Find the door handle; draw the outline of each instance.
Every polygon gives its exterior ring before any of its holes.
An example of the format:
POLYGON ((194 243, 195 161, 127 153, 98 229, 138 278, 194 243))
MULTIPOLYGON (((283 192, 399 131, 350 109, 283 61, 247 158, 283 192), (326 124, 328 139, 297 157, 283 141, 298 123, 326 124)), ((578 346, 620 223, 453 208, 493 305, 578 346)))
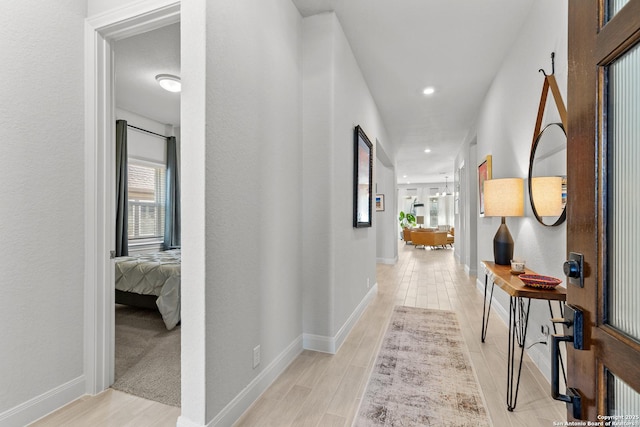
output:
POLYGON ((583 342, 583 312, 579 309, 570 305, 565 305, 565 317, 551 319, 553 323, 563 323, 564 335, 551 335, 551 395, 553 399, 565 402, 567 406, 571 405, 574 419, 582 419, 581 396, 575 388, 567 387, 566 394, 559 393, 559 364, 561 355, 559 346, 561 342, 572 343, 575 349, 580 350, 584 349, 583 342))

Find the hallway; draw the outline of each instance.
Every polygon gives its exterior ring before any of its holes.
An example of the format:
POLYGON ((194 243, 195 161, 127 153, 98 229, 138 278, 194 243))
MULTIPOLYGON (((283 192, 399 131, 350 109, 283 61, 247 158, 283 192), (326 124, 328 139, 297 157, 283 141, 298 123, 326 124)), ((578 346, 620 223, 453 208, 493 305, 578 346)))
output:
POLYGON ((335 356, 305 351, 249 410, 235 426, 350 426, 356 412, 379 346, 394 305, 402 305, 456 311, 493 423, 496 427, 551 426, 553 422, 566 420, 564 404, 551 400, 548 383, 534 364, 526 357, 523 368, 518 405, 514 413, 509 413, 506 408, 506 369, 507 327, 496 314, 492 316, 485 345, 480 342, 482 311, 482 296, 475 286, 475 278, 468 277, 461 266, 455 261, 452 250, 422 250, 400 242, 399 260, 396 265, 377 264, 378 294, 335 356))

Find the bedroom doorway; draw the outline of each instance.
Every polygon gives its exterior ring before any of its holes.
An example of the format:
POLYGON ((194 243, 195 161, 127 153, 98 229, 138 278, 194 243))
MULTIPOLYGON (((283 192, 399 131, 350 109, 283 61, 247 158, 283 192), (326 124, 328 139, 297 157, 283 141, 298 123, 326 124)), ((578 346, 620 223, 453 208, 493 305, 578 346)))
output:
MULTIPOLYGON (((114 299, 115 267, 113 260, 115 243, 115 124, 119 114, 115 97, 115 77, 114 48, 119 41, 180 23, 180 2, 157 1, 155 5, 150 2, 134 7, 125 7, 88 19, 85 31, 86 60, 85 64, 86 82, 85 151, 87 160, 85 193, 86 203, 85 226, 86 232, 86 267, 87 277, 85 289, 85 372, 88 394, 96 394, 107 389, 114 383, 115 365, 115 303, 114 299)), ((162 135, 166 132, 156 132, 162 135)))
POLYGON ((180 347, 181 343, 180 308, 181 253, 180 244, 180 75, 180 23, 178 22, 113 42, 116 131, 116 178, 116 200, 115 310, 114 315, 114 381, 111 388, 172 406, 180 407, 180 347))

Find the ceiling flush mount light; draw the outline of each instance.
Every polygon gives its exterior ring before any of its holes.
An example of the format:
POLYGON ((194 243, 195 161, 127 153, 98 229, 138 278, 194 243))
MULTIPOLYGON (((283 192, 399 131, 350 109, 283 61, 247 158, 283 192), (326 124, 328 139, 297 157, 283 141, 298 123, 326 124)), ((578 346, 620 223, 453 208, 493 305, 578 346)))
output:
POLYGON ((180 78, 174 75, 166 74, 158 74, 155 78, 159 85, 164 89, 170 92, 181 92, 181 82, 180 78))
POLYGON ((424 95, 431 95, 435 92, 435 88, 433 87, 428 87, 424 89, 423 92, 424 95))
POLYGON ((424 152, 426 153, 430 153, 431 151, 431 149, 425 149, 424 152))

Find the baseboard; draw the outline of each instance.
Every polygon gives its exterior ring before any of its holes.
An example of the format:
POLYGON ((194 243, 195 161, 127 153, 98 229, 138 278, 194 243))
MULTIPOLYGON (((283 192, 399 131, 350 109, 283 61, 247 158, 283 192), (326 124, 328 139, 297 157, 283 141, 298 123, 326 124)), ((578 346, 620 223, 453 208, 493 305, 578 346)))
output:
POLYGON ((311 334, 303 334, 303 348, 309 350, 333 354, 336 354, 354 325, 362 315, 372 299, 377 295, 378 285, 376 282, 372 287, 334 337, 330 337, 311 334))
POLYGON ((16 406, 0 414, 0 426, 4 427, 23 426, 27 425, 45 416, 79 398, 85 394, 86 388, 84 374, 74 379, 16 406))
POLYGON ((467 275, 471 277, 472 276, 477 277, 477 270, 476 268, 472 269, 467 265, 465 264, 464 268, 467 275))
POLYGON ((376 258, 376 263, 383 264, 394 265, 396 264, 398 260, 398 256, 397 256, 393 258, 376 258))
MULTIPOLYGON (((207 427, 230 426, 239 419, 271 384, 275 381, 303 350, 302 343, 302 337, 299 336, 273 361, 248 384, 243 391, 236 396, 212 421, 207 424, 207 427)), ((186 420, 182 423, 180 417, 176 427, 197 427, 190 421, 186 420)))
POLYGON ((205 426, 200 424, 192 421, 186 418, 182 415, 180 415, 177 420, 176 427, 203 427, 205 426))
POLYGON ((336 352, 335 338, 331 337, 309 334, 304 333, 303 336, 303 349, 309 350, 333 354, 337 353, 336 352))

